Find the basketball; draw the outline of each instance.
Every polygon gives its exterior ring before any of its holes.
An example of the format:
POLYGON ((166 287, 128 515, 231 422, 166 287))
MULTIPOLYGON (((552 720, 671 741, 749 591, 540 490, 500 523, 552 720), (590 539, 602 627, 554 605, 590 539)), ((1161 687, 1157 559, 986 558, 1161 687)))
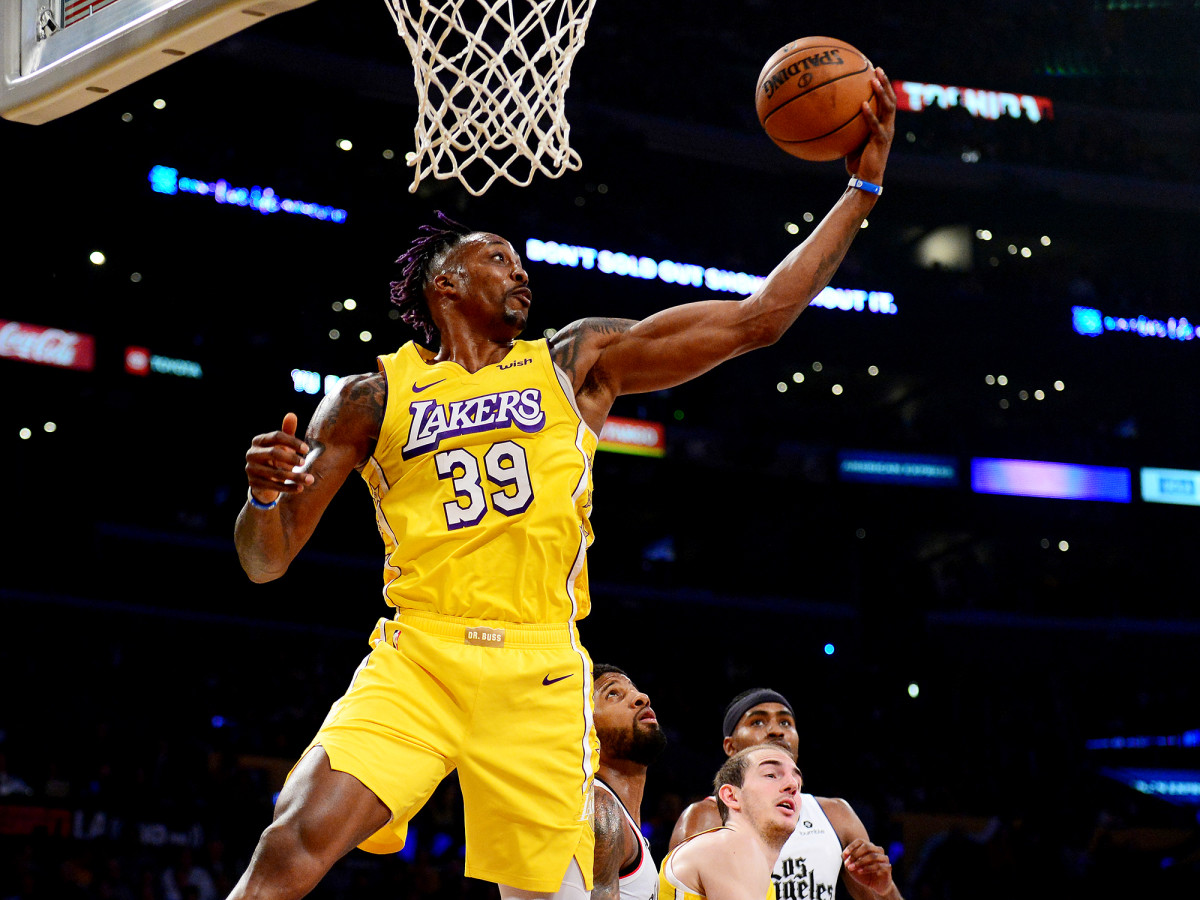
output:
POLYGON ((787 152, 802 159, 815 162, 837 160, 858 150, 870 136, 869 126, 861 114, 861 102, 869 100, 872 111, 876 111, 877 103, 872 86, 874 67, 861 52, 846 42, 827 37, 806 37, 787 44, 770 57, 759 76, 756 94, 756 109, 760 122, 773 141, 787 152))

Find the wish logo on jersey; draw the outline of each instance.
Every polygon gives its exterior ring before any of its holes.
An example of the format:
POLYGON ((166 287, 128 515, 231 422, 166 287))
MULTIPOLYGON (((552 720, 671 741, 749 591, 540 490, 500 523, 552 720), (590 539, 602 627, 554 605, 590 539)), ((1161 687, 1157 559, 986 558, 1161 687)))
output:
POLYGON ((780 857, 772 874, 778 900, 834 900, 837 875, 835 871, 833 882, 827 883, 819 879, 814 868, 809 867, 804 857, 780 857))
POLYGON ((491 393, 442 405, 435 400, 414 401, 410 406, 411 419, 407 441, 401 453, 406 460, 426 452, 437 449, 443 440, 460 435, 501 429, 514 426, 527 433, 540 431, 547 417, 541 406, 542 392, 534 387, 519 391, 511 390, 491 393))

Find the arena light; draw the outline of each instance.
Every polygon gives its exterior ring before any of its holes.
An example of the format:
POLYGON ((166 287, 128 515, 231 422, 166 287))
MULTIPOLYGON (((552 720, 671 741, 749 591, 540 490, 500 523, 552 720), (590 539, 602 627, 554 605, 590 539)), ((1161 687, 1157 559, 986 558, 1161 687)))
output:
POLYGON ((1200 506, 1200 471, 1162 468, 1141 468, 1140 473, 1140 482, 1141 496, 1144 501, 1149 502, 1179 505, 1200 506))
POLYGON ((334 375, 322 375, 316 371, 300 369, 292 369, 290 375, 294 390, 298 393, 316 395, 320 393, 329 394, 335 389, 342 376, 334 375))
POLYGON ((609 416, 602 428, 599 436, 598 449, 625 454, 655 457, 665 457, 665 428, 661 423, 650 421, 609 416))
POLYGON ((852 450, 845 450, 838 453, 838 476, 841 481, 929 486, 956 486, 959 482, 959 469, 957 460, 952 457, 915 454, 852 450))
POLYGON ((125 350, 124 363, 126 373, 144 377, 152 373, 169 375, 197 380, 203 378, 203 371, 200 363, 192 360, 173 358, 151 353, 146 347, 128 346, 125 350))
POLYGON ((349 215, 346 210, 326 205, 279 197, 272 187, 237 187, 222 179, 207 181, 179 175, 178 169, 162 165, 156 165, 149 170, 148 178, 152 191, 166 195, 184 193, 210 197, 219 204, 252 208, 265 215, 281 212, 339 224, 344 223, 349 215))
POLYGON ((897 98, 897 109, 906 111, 917 112, 934 107, 943 109, 962 108, 972 116, 992 120, 1003 118, 1024 119, 1034 123, 1053 118, 1053 104, 1050 99, 1041 96, 917 82, 894 80, 892 84, 897 98))
POLYGON ((1200 806, 1200 770, 1189 769, 1139 768, 1112 768, 1104 767, 1099 770, 1102 775, 1126 785, 1139 793, 1155 797, 1177 805, 1193 807, 1200 806))
POLYGON ((1125 332, 1145 337, 1181 341, 1193 341, 1196 337, 1196 326, 1185 317, 1170 317, 1164 320, 1141 315, 1134 317, 1104 315, 1101 310, 1092 307, 1072 306, 1072 329, 1078 334, 1090 337, 1098 337, 1107 332, 1125 332))
POLYGON ((1184 730, 1180 733, 1148 735, 1118 735, 1110 737, 1089 739, 1084 743, 1087 750, 1111 750, 1144 749, 1152 747, 1180 747, 1195 748, 1200 747, 1200 728, 1184 730))
MULTIPOLYGON (((665 283, 744 295, 750 294, 766 280, 763 276, 665 259, 661 260, 637 254, 529 238, 525 245, 525 261, 596 271, 609 275, 661 281, 665 283)), ((812 302, 812 306, 839 310, 894 315, 898 310, 894 295, 889 292, 826 287, 812 302)))
POLYGON ((1128 468, 1087 465, 1020 459, 972 458, 971 463, 971 488, 978 493, 1058 499, 1072 499, 1128 503, 1132 500, 1131 473, 1128 468))

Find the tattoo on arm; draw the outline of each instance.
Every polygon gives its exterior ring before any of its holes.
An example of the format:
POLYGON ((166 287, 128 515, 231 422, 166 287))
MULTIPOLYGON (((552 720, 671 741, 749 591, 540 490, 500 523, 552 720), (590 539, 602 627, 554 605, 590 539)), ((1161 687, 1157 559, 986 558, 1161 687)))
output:
POLYGON ((371 421, 378 422, 381 426, 386 405, 386 380, 381 376, 372 376, 357 381, 352 385, 347 398, 347 404, 360 408, 364 414, 368 416, 371 421))
POLYGON ((595 788, 595 816, 594 820, 595 842, 592 900, 620 900, 619 875, 623 854, 623 830, 625 824, 614 797, 602 788, 595 788))
POLYGON ((335 394, 328 395, 317 408, 307 430, 306 439, 312 448, 324 447, 330 435, 336 433, 352 438, 356 444, 361 442, 359 464, 364 463, 373 451, 382 426, 386 406, 387 392, 386 380, 381 374, 352 376, 335 394))
POLYGON ((550 350, 553 362, 561 368, 573 384, 578 385, 580 376, 586 376, 586 372, 577 371, 586 350, 599 346, 603 346, 611 336, 624 333, 636 324, 636 320, 607 317, 595 317, 580 320, 566 327, 551 339, 550 350))

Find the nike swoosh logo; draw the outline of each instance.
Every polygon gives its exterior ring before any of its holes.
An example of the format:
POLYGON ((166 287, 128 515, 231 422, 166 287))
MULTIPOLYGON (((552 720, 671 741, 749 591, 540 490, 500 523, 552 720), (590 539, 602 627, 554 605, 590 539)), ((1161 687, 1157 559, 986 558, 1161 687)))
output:
POLYGON ((544 678, 542 684, 546 686, 551 685, 570 677, 574 672, 566 675, 551 679, 548 673, 544 678))
POLYGON ((445 381, 445 379, 441 379, 423 386, 418 386, 415 381, 411 389, 415 393, 419 393, 445 381))

